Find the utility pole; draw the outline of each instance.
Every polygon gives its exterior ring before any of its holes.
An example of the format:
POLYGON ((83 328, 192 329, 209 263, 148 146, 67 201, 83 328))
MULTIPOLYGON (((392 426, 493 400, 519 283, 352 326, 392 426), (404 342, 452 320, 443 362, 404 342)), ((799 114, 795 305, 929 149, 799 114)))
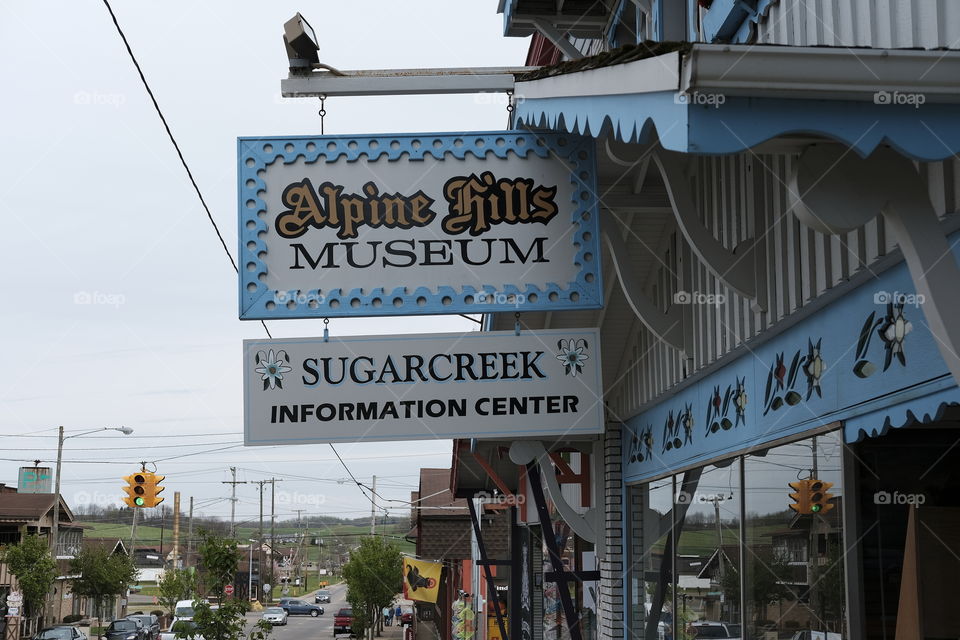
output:
POLYGON ((271 510, 270 531, 271 541, 269 546, 271 559, 270 566, 270 572, 271 584, 275 584, 274 568, 275 550, 276 539, 275 538, 275 487, 276 479, 271 478, 270 482, 271 486, 271 510))
MULTIPOLYGON (((270 484, 273 489, 278 479, 272 478, 268 480, 253 481, 253 483, 258 485, 260 510, 259 517, 259 542, 258 561, 259 565, 258 572, 260 588, 262 593, 264 583, 263 578, 264 574, 263 565, 263 547, 264 543, 263 528, 263 488, 265 484, 270 484)), ((271 521, 271 544, 270 548, 271 554, 271 563, 270 578, 272 581, 273 544, 272 546, 273 527, 271 521)), ((271 505, 273 505, 274 501, 272 492, 271 505)), ((273 512, 273 506, 270 511, 273 512)))
POLYGON ((235 530, 235 508, 237 500, 236 495, 236 484, 247 484, 247 481, 236 481, 236 467, 230 467, 232 477, 232 481, 222 481, 223 484, 231 484, 231 517, 230 536, 232 539, 236 537, 235 530))
POLYGON ((175 570, 179 570, 179 553, 180 531, 180 492, 174 492, 174 509, 173 532, 172 566, 175 570))
POLYGON ((376 519, 375 508, 376 510, 376 475, 374 475, 372 479, 371 500, 371 535, 375 535, 376 519))
MULTIPOLYGON (((715 518, 718 537, 718 548, 717 552, 718 568, 718 574, 721 586, 725 583, 725 570, 722 543, 722 528, 720 514, 719 503, 724 500, 724 496, 719 495, 715 495, 706 501, 712 503, 715 509, 715 518)), ((723 599, 721 594, 720 609, 720 620, 723 621, 723 599)))
POLYGON ((301 523, 301 514, 306 510, 298 509, 296 511, 298 517, 297 522, 297 528, 300 538, 295 563, 295 577, 298 579, 302 577, 304 578, 303 583, 304 590, 306 591, 306 576, 302 570, 301 572, 301 565, 305 559, 302 555, 305 538, 301 523))
POLYGON ((194 499, 191 495, 189 503, 188 529, 187 550, 185 566, 188 566, 192 558, 193 544, 193 511, 194 499))

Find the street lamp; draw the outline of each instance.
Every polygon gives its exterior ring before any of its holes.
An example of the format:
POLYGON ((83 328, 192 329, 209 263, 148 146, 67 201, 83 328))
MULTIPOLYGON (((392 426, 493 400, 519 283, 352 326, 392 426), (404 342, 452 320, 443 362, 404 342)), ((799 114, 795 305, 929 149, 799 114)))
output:
POLYGON ((119 431, 125 435, 131 434, 133 429, 125 426, 117 428, 104 427, 83 432, 67 436, 64 436, 64 429, 62 425, 59 428, 57 459, 56 464, 55 495, 53 519, 51 534, 51 543, 54 559, 58 557, 59 515, 62 458, 63 444, 65 439, 78 437, 98 432, 109 430, 119 431))

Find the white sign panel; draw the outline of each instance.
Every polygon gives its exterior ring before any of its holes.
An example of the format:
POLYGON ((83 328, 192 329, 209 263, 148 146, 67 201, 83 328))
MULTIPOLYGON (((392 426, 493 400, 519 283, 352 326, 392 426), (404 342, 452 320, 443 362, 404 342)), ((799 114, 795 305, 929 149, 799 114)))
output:
POLYGON ((240 138, 239 147, 240 318, 253 319, 536 311, 601 308, 602 296, 594 150, 592 139, 566 134, 505 131, 476 133, 270 138, 240 138))
POLYGON ((511 332, 483 332, 330 338, 244 340, 245 445, 374 441, 601 433, 604 423, 598 329, 576 329, 511 332))

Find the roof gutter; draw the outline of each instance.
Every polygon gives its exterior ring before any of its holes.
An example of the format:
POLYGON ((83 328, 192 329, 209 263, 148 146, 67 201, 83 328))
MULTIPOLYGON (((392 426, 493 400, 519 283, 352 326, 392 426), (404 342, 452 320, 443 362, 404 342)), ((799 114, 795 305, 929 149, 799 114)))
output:
POLYGON ((924 95, 924 102, 960 103, 960 51, 937 51, 890 49, 857 49, 841 47, 808 47, 694 44, 686 53, 671 52, 626 63, 604 66, 517 82, 515 91, 518 98, 532 99, 600 95, 640 94, 667 91, 735 96, 827 100, 850 100, 883 103, 882 92, 924 95))
POLYGON ((923 95, 926 102, 960 103, 960 51, 884 49, 861 49, 841 47, 806 47, 697 44, 687 53, 682 63, 680 90, 685 93, 719 93, 742 96, 865 101, 882 103, 882 92, 923 95))

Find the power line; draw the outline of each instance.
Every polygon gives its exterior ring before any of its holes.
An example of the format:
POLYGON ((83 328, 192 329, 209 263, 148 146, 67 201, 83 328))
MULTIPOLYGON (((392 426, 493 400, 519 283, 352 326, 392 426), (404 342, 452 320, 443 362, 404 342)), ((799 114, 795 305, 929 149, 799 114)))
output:
MULTIPOLYGON (((156 112, 159 117, 170 140, 173 145, 203 208, 235 272, 239 273, 238 267, 212 214, 172 131, 134 54, 127 38, 108 0, 103 0, 106 7, 127 51, 128 55, 136 69, 143 85, 150 98, 156 112)), ((263 320, 259 321, 269 337, 273 338, 263 320)))

